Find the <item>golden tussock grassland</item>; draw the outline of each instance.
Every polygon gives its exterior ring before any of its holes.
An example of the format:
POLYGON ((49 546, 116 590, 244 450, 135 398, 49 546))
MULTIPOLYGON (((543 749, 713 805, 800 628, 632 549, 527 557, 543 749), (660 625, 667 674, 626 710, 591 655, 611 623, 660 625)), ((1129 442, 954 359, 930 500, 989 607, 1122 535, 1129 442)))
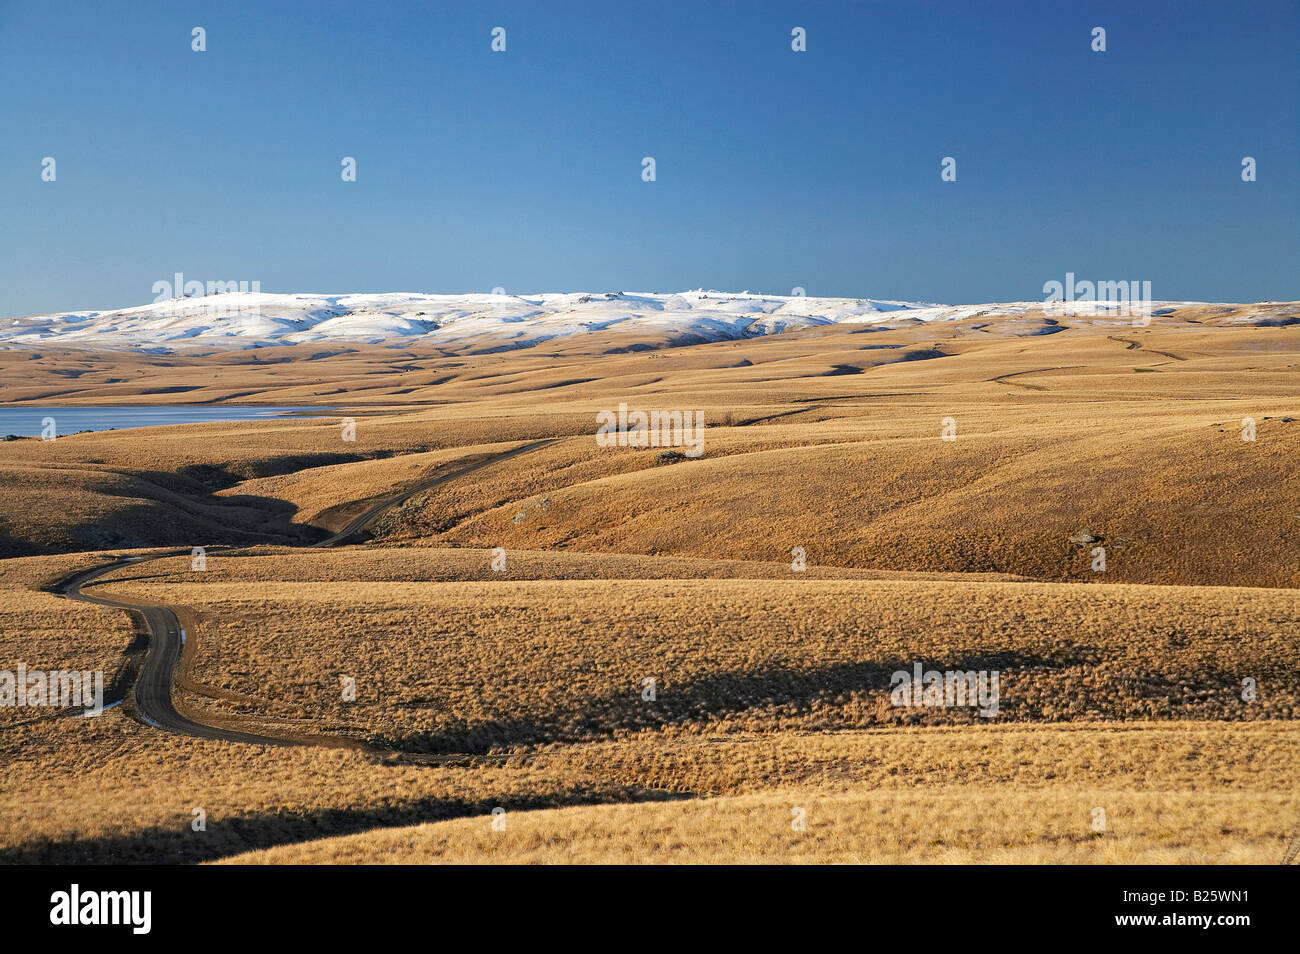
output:
POLYGON ((1003 793, 958 787, 924 792, 864 791, 847 794, 803 790, 726 798, 542 810, 491 819, 465 818, 357 835, 316 840, 236 855, 223 864, 655 864, 762 864, 776 861, 793 864, 1249 864, 1276 853, 1285 833, 1276 826, 1294 800, 1284 794, 1266 798, 1239 795, 1056 789, 1003 793), (1094 831, 1091 826, 1096 811, 1106 812, 1106 831, 1094 831))
MULTIPOLYGON (((1294 719, 1300 705, 1294 673, 1300 646, 1300 594, 1290 590, 905 580, 551 580, 432 582, 157 582, 140 579, 103 589, 149 602, 190 607, 203 636, 190 671, 204 705, 233 706, 236 713, 327 724, 390 747, 436 752, 486 752, 501 747, 587 740, 677 724, 705 733, 790 728, 821 730, 878 725, 981 721, 973 707, 905 708, 890 705, 891 674, 921 664, 926 669, 1000 672, 999 721, 1179 719, 1294 719), (343 678, 355 679, 355 701, 341 698, 343 678), (1256 699, 1242 700, 1245 678, 1255 680, 1256 699), (655 701, 643 699, 644 680, 655 680, 655 701)), ((438 551, 400 551, 403 559, 437 561, 438 551)), ((119 571, 130 578, 149 567, 119 571)))
MULTIPOLYGON (((1061 849, 1079 851, 1074 860, 1106 860, 1095 841, 1093 808, 1107 811, 1107 831, 1123 839, 1129 860, 1276 863, 1300 806, 1293 783, 1300 765, 1300 735, 1278 722, 1037 725, 896 728, 828 733, 781 731, 708 739, 673 730, 606 742, 551 746, 527 755, 447 767, 409 764, 336 749, 239 745, 167 735, 126 719, 117 708, 94 720, 56 720, 0 734, 7 770, 0 793, 0 858, 12 862, 201 861, 353 832, 367 839, 432 819, 468 819, 464 834, 489 829, 492 808, 506 808, 510 832, 546 830, 524 818, 532 810, 569 806, 626 804, 645 818, 623 838, 597 820, 582 838, 563 838, 578 826, 561 822, 545 856, 524 854, 518 841, 498 841, 481 860, 576 860, 584 852, 658 861, 724 859, 726 839, 738 849, 771 842, 773 860, 818 860, 789 839, 792 806, 810 807, 809 831, 823 847, 863 850, 870 831, 899 844, 898 861, 933 863, 944 825, 971 816, 959 802, 991 806, 980 822, 962 825, 962 840, 973 861, 991 861, 1010 844, 1023 862, 1062 860, 1061 849), (768 802, 771 812, 739 814, 723 829, 697 824, 658 846, 630 835, 678 820, 655 812, 688 804, 683 799, 736 797, 768 802), (913 805, 926 827, 907 828, 904 813, 843 825, 816 811, 814 797, 880 798, 879 805, 913 805), (206 831, 192 830, 195 808, 206 812, 206 831), (1143 806, 1164 806, 1160 825, 1143 806), (747 817, 756 823, 747 834, 735 830, 747 817), (602 849, 589 842, 602 833, 611 842, 602 849)), ((384 843, 369 853, 372 860, 434 861, 407 847, 389 852, 384 843)), ((440 849, 467 854, 474 840, 440 849)), ((307 848, 323 860, 334 848, 317 845, 307 848)))
POLYGON ((1238 312, 1188 307, 1147 327, 1025 316, 886 330, 849 326, 677 348, 592 334, 513 352, 352 345, 173 355, 0 349, 1 401, 20 404, 247 403, 314 405, 322 417, 147 428, 0 442, 0 667, 102 668, 126 701, 95 720, 0 713, 0 861, 501 862, 1275 863, 1300 816, 1300 407, 1300 343, 1293 328, 1234 325, 1238 312), (176 608, 188 638, 172 701, 193 719, 296 739, 319 733, 356 741, 352 748, 253 745, 174 736, 136 721, 130 684, 147 640, 128 612, 67 601, 43 589, 62 574, 130 552, 153 557, 118 569, 86 591, 176 608), (595 442, 595 414, 618 407, 702 411, 707 426, 698 460, 595 442), (997 717, 967 707, 903 707, 890 699, 892 673, 921 667, 999 673, 997 717), (386 499, 420 487, 342 547, 308 550, 386 499), (206 570, 190 569, 191 546, 208 547, 206 570))

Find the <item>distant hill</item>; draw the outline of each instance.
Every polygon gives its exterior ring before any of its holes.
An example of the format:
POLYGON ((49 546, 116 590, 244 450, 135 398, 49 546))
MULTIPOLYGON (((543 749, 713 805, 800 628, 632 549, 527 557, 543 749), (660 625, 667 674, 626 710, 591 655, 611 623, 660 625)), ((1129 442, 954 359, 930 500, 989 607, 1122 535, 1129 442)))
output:
POLYGON ((761 295, 697 290, 678 293, 585 293, 432 295, 400 293, 352 295, 283 294, 238 292, 169 299, 121 310, 73 312, 8 319, 0 326, 0 344, 160 350, 187 348, 245 349, 263 345, 339 341, 374 343, 424 341, 457 348, 495 343, 503 350, 528 347, 553 339, 593 333, 620 333, 658 344, 688 344, 755 337, 834 324, 856 324, 887 328, 984 318, 1001 318, 1005 327, 1023 321, 1022 334, 1052 333, 1055 317, 1083 317, 1104 324, 1128 325, 1149 315, 1162 322, 1179 320, 1192 313, 1195 323, 1265 325, 1300 323, 1300 307, 1296 303, 1218 304, 1183 302, 1144 302, 1130 315, 1119 302, 1024 302, 952 305, 884 300, 761 295))

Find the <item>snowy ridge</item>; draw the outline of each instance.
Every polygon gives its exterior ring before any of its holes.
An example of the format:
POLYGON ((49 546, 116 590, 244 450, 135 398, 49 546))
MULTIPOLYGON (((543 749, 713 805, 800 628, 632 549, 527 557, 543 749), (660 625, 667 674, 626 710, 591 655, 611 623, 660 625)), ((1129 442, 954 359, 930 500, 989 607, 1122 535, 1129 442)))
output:
MULTIPOLYGON (((945 306, 921 302, 766 295, 698 290, 671 294, 640 293, 488 294, 451 295, 397 294, 318 295, 233 292, 190 298, 176 298, 114 311, 49 314, 0 321, 0 344, 131 348, 159 350, 193 347, 235 349, 277 344, 335 341, 374 343, 422 339, 450 345, 482 340, 500 342, 506 347, 528 347, 556 337, 598 332, 626 332, 659 338, 670 335, 681 341, 712 341, 758 336, 838 323, 896 326, 988 316, 1042 315, 1043 302, 945 306)), ((1116 303, 1071 302, 1070 313, 1081 313, 1085 304, 1104 320, 1120 309, 1116 303)), ((1151 302, 1142 306, 1152 313, 1198 303, 1151 302)))

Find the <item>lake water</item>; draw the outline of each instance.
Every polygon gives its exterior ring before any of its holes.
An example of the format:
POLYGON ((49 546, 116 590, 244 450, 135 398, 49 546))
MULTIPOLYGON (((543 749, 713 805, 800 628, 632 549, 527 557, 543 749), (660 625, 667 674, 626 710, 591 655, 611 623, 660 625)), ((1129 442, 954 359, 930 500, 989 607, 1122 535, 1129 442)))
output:
POLYGON ((41 437, 44 418, 55 418, 55 436, 64 436, 87 430, 93 431, 174 424, 273 419, 292 416, 333 416, 333 409, 308 406, 193 406, 57 407, 24 406, 20 407, 0 407, 0 436, 41 437))

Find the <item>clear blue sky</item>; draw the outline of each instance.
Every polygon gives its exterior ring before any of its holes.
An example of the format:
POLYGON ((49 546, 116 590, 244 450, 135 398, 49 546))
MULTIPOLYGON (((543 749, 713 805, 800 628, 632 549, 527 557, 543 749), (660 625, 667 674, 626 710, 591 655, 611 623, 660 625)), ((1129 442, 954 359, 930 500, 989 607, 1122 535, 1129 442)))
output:
POLYGON ((1085 3, 719 2, 245 2, 0 0, 0 315, 119 307, 153 300, 152 284, 182 271, 188 279, 260 281, 263 291, 564 291, 720 289, 959 302, 1040 298, 1048 279, 1151 280, 1154 298, 1226 300, 1300 299, 1300 4, 1292 0, 1085 3), (340 181, 341 157, 357 158, 358 182, 340 181), (1241 157, 1256 157, 1258 182, 1241 182, 1241 157), (507 52, 490 52, 491 28, 507 28, 507 52), (957 182, 940 182, 942 157, 957 158, 957 182), (191 52, 191 27, 207 29, 207 53, 191 52), (792 27, 807 28, 807 53, 790 50, 792 27), (657 182, 641 181, 641 157, 656 157, 657 182), (1092 27, 1107 29, 1107 52, 1091 52, 1092 27), (57 159, 57 182, 41 182, 42 157, 57 159))

